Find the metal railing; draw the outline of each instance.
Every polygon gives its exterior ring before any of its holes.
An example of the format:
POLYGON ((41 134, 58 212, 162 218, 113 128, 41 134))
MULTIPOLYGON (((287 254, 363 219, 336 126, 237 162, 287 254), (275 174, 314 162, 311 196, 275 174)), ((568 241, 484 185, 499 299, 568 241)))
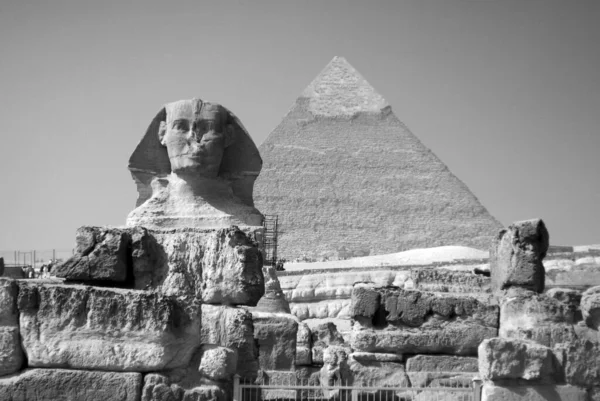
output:
POLYGON ((50 260, 59 261, 64 261, 71 257, 74 253, 74 249, 64 249, 27 250, 20 250, 0 251, 0 258, 3 258, 5 266, 33 267, 36 271, 40 269, 42 265, 49 263, 50 260))
POLYGON ((419 374, 426 373, 438 378, 421 384, 421 386, 415 386, 406 383, 378 385, 364 382, 352 383, 345 381, 336 382, 331 385, 322 385, 314 380, 298 378, 292 375, 285 376, 277 380, 258 381, 254 379, 244 379, 237 375, 234 378, 234 384, 233 401, 322 401, 326 400, 347 401, 480 401, 482 381, 478 378, 462 372, 419 372, 419 374), (455 377, 447 377, 448 373, 455 377))

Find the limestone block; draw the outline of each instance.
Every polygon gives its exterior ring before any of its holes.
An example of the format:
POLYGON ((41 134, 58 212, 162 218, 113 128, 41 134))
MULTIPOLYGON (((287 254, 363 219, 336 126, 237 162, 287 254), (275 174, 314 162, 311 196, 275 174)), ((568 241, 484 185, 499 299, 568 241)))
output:
POLYGON ((311 353, 312 343, 312 335, 309 326, 305 323, 299 322, 298 327, 296 341, 296 351, 295 364, 296 366, 307 365, 312 365, 312 357, 311 353))
POLYGON ((371 287, 363 284, 356 284, 353 289, 351 299, 350 313, 352 317, 359 316, 371 318, 375 315, 380 305, 380 293, 371 287))
POLYGON ((215 345, 237 350, 238 354, 237 373, 244 377, 251 377, 255 375, 259 368, 258 363, 258 350, 255 344, 254 335, 254 327, 252 319, 252 314, 243 308, 202 304, 202 320, 200 338, 200 343, 204 345, 215 345))
POLYGON ((312 360, 313 364, 323 364, 323 351, 330 346, 341 346, 345 345, 347 348, 351 348, 345 342, 341 334, 339 333, 335 324, 331 322, 326 322, 313 327, 311 335, 312 335, 312 360))
POLYGON ((144 227, 132 227, 127 229, 131 239, 131 255, 132 271, 134 283, 133 288, 142 290, 152 288, 156 288, 160 282, 164 280, 167 269, 167 256, 163 247, 157 241, 156 237, 144 227))
POLYGON ((478 370, 478 362, 477 358, 471 357, 464 357, 445 355, 417 355, 406 360, 406 372, 413 387, 426 387, 436 380, 461 377, 461 373, 465 373, 465 380, 470 380, 478 370))
POLYGON ((542 345, 521 340, 497 338, 484 340, 478 348, 479 362, 479 373, 484 380, 494 380, 492 381, 515 379, 552 383, 560 380, 561 369, 551 349, 542 345))
POLYGON ((19 328, 16 326, 0 326, 0 376, 11 374, 20 370, 24 363, 24 359, 19 336, 19 328))
POLYGON ((6 375, 19 371, 23 365, 24 359, 19 335, 17 302, 18 290, 16 282, 11 279, 0 279, 0 376, 6 375))
POLYGON ((85 226, 78 229, 76 235, 77 246, 75 255, 55 268, 55 275, 68 280, 87 281, 101 281, 124 282, 128 279, 128 249, 131 239, 128 233, 119 229, 85 226))
POLYGON ((225 401, 229 399, 227 391, 220 386, 216 385, 173 381, 170 376, 159 374, 147 374, 144 378, 144 383, 141 393, 141 401, 225 401))
POLYGON ((482 340, 496 336, 498 331, 498 308, 466 295, 440 296, 440 294, 393 288, 380 288, 382 309, 374 319, 357 317, 351 335, 351 345, 354 350, 368 352, 417 353, 429 354, 434 353, 464 355, 475 355, 479 344, 482 340))
POLYGON ((390 386, 398 386, 396 387, 410 386, 410 382, 405 370, 403 363, 394 362, 358 360, 350 356, 348 363, 354 385, 390 386))
POLYGON ((500 328, 499 337, 529 340, 551 347, 559 343, 573 341, 576 337, 573 325, 576 315, 576 311, 572 304, 565 303, 553 297, 531 291, 518 289, 510 289, 500 301, 500 328))
POLYGON ((252 313, 252 317, 254 326, 254 337, 258 344, 260 367, 265 370, 289 370, 293 368, 295 358, 298 323, 292 315, 282 314, 277 314, 257 311, 252 313))
POLYGON ((515 222, 506 229, 501 230, 492 245, 490 253, 490 266, 492 286, 495 290, 501 290, 515 286, 532 290, 541 293, 544 289, 545 270, 542 261, 546 255, 549 244, 549 234, 542 219, 530 220, 515 222))
POLYGON ((203 347, 201 363, 200 362, 199 371, 201 375, 212 380, 231 380, 237 369, 237 351, 229 348, 211 345, 204 345, 203 347))
POLYGON ((385 353, 380 353, 358 352, 354 352, 349 356, 353 359, 360 362, 403 362, 403 354, 385 353))
POLYGON ((589 289, 584 292, 581 299, 581 308, 582 316, 588 326, 597 330, 600 329, 600 286, 596 286, 589 289))
POLYGON ((457 271, 433 268, 416 268, 411 271, 411 276, 416 288, 422 291, 462 293, 491 293, 491 281, 489 277, 479 274, 475 274, 470 271, 457 271))
POLYGON ((233 226, 227 229, 218 230, 215 235, 211 236, 205 250, 202 262, 202 298, 205 303, 236 305, 246 305, 255 306, 263 295, 265 291, 262 267, 262 254, 258 248, 245 233, 233 226))
POLYGON ((561 344, 555 347, 555 351, 562 364, 566 381, 570 384, 586 387, 597 386, 600 382, 600 343, 587 340, 577 340, 561 344))
POLYGON ((36 401, 59 400, 95 401, 138 401, 141 395, 142 375, 134 372, 124 373, 80 370, 52 369, 29 369, 19 374, 4 378, 0 378, 0 399, 14 401, 36 401))
POLYGON ((585 389, 569 385, 547 385, 525 386, 519 386, 503 385, 491 383, 484 383, 482 390, 481 401, 588 401, 588 393, 585 389))
POLYGON ((11 279, 0 278, 0 326, 14 326, 18 325, 18 310, 17 305, 18 287, 15 281, 11 279))
POLYGON ((146 372, 186 366, 200 342, 200 326, 199 309, 193 305, 181 306, 176 298, 153 292, 31 282, 19 282, 19 306, 22 343, 31 367, 46 367, 146 372))
POLYGON ((599 386, 589 389, 589 401, 600 401, 600 386, 599 386))
POLYGON ((581 291, 573 289, 556 287, 554 288, 548 289, 545 293, 546 296, 557 300, 564 304, 571 306, 572 309, 575 310, 580 306, 582 295, 581 291))

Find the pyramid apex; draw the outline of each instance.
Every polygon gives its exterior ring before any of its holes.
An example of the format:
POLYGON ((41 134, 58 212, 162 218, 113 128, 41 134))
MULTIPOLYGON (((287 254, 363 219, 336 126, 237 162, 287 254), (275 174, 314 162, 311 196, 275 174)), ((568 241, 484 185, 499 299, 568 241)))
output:
POLYGON ((347 60, 340 56, 335 56, 302 93, 301 97, 309 99, 309 111, 314 115, 334 117, 335 116, 352 116, 358 113, 380 114, 384 108, 389 108, 389 104, 347 60))

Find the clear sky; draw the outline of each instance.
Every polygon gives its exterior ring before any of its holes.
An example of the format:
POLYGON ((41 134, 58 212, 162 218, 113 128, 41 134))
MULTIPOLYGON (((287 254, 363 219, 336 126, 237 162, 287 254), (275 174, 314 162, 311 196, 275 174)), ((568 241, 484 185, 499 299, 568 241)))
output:
POLYGON ((344 56, 390 103, 396 115, 456 174, 503 224, 539 216, 546 221, 553 244, 600 244, 600 0, 542 0, 252 1, 0 1, 0 166, 3 182, 0 198, 0 251, 73 247, 75 230, 82 225, 123 225, 128 212, 134 207, 137 194, 127 167, 128 158, 159 108, 166 102, 194 97, 222 103, 238 115, 259 145, 287 112, 297 96, 335 55, 344 56))

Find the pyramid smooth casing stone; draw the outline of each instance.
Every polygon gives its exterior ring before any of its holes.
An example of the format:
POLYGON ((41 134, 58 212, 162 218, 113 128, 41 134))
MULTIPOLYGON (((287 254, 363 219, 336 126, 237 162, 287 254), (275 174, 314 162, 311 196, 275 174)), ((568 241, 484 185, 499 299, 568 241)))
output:
POLYGON ((265 165, 256 182, 254 196, 256 206, 265 213, 278 215, 280 223, 279 256, 291 260, 304 257, 311 259, 334 259, 396 252, 409 249, 459 244, 486 250, 494 234, 501 227, 463 183, 428 149, 407 128, 393 113, 387 101, 342 57, 335 57, 303 92, 280 123, 259 148, 265 165))
POLYGON ((539 219, 514 222, 506 229, 501 230, 493 242, 490 252, 490 266, 492 285, 493 289, 497 291, 513 287, 519 287, 542 293, 545 283, 545 270, 542 262, 548 250, 549 244, 549 235, 543 221, 539 219))
POLYGON ((49 400, 122 401, 139 401, 141 396, 142 380, 142 373, 126 373, 80 370, 54 369, 28 369, 18 374, 4 378, 0 378, 0 399, 9 401, 45 401, 49 400))
POLYGON ((30 367, 61 368, 144 372, 185 367, 200 344, 200 325, 199 306, 192 304, 182 305, 177 298, 153 292, 21 281, 19 291, 19 317, 23 347, 30 367))

